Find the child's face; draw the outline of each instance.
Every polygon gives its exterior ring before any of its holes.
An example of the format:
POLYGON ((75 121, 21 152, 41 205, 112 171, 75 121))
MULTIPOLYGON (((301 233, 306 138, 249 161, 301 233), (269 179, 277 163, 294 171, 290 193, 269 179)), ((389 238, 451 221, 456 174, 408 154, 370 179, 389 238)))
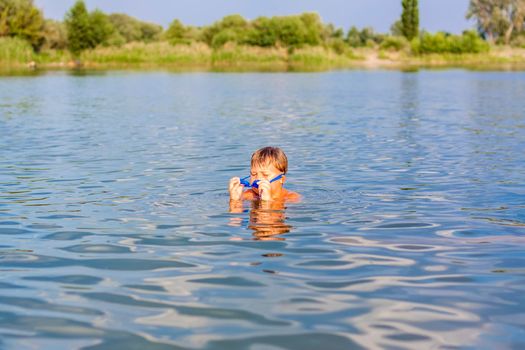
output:
MULTIPOLYGON (((256 180, 267 180, 269 181, 283 173, 277 169, 273 164, 267 164, 265 165, 260 165, 251 167, 250 178, 250 183, 256 180)), ((284 182, 284 177, 270 184, 272 191, 281 188, 284 182)), ((260 191, 256 188, 251 188, 257 193, 260 191)))

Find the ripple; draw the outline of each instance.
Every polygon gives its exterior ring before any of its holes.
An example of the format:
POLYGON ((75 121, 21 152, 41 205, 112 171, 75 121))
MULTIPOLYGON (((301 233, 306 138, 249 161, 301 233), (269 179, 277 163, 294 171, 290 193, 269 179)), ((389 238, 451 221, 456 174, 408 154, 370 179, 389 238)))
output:
MULTIPOLYGON (((153 308, 172 309, 179 315, 217 319, 242 320, 261 325, 274 326, 285 326, 290 324, 288 322, 282 321, 271 320, 255 313, 243 310, 197 306, 178 305, 164 302, 150 301, 142 299, 135 299, 129 296, 109 293, 97 293, 91 292, 89 293, 78 293, 82 296, 94 300, 104 301, 109 303, 136 306, 148 308, 153 308)), ((142 322, 147 323, 146 319, 142 319, 142 322)))
POLYGON ((20 223, 15 221, 0 221, 0 225, 20 225, 20 223))
POLYGON ((308 285, 319 288, 326 289, 340 289, 356 291, 376 291, 394 286, 415 287, 420 287, 433 288, 468 284, 472 284, 476 281, 472 277, 460 275, 436 275, 434 276, 417 276, 413 277, 399 276, 375 276, 367 278, 349 280, 335 281, 313 281, 307 282, 308 285))
POLYGON ((349 263, 345 261, 335 260, 309 260, 311 261, 301 262, 295 265, 299 266, 312 267, 316 267, 321 269, 337 267, 344 267, 349 265, 349 263))
POLYGON ((400 223, 396 223, 380 225, 369 228, 367 229, 407 229, 426 228, 440 226, 437 224, 428 223, 406 222, 402 222, 400 223))
POLYGON ((128 285, 123 285, 123 287, 127 288, 132 289, 149 292, 167 292, 167 290, 161 286, 145 284, 139 284, 141 285, 135 284, 130 284, 128 285))
POLYGON ((113 245, 105 244, 79 244, 81 245, 76 245, 60 248, 66 251, 82 253, 130 253, 131 251, 130 247, 125 247, 113 245))
POLYGON ((214 340, 208 343, 208 348, 215 349, 246 349, 260 346, 262 348, 293 349, 316 350, 328 347, 330 350, 366 349, 366 347, 361 346, 357 343, 346 336, 328 333, 315 332, 310 333, 288 334, 289 335, 275 334, 237 339, 214 340))
POLYGON ((26 288, 26 287, 6 282, 0 282, 0 289, 21 289, 26 288))
POLYGON ((3 266, 18 267, 47 268, 52 267, 81 266, 104 270, 133 271, 142 271, 175 268, 184 268, 195 267, 195 265, 178 261, 168 260, 124 259, 70 259, 48 256, 34 254, 6 252, 7 253, 0 253, 0 261, 3 266))
POLYGON ((98 316, 103 315, 103 312, 93 309, 75 306, 58 305, 34 298, 20 297, 0 296, 0 303, 5 305, 14 306, 31 310, 44 310, 48 311, 64 313, 69 314, 78 314, 83 315, 98 316))
POLYGON ((39 281, 48 282, 56 282, 65 284, 82 285, 95 285, 102 281, 103 279, 99 277, 86 275, 63 275, 59 276, 27 276, 22 278, 25 280, 39 281))
POLYGON ((369 313, 353 317, 351 321, 358 329, 358 334, 354 338, 357 342, 364 343, 373 348, 406 348, 412 346, 417 349, 423 344, 427 345, 434 344, 438 347, 445 343, 452 347, 463 347, 478 343, 475 340, 479 337, 481 324, 479 316, 470 311, 455 305, 449 306, 428 304, 411 301, 384 299, 370 299, 368 304, 371 308, 369 313), (415 343, 411 344, 407 342, 406 338, 412 339, 415 343), (437 324, 448 326, 438 329, 437 324), (417 339, 421 339, 422 343, 416 343, 417 339))
POLYGON ((27 230, 23 229, 14 228, 0 227, 0 235, 16 235, 20 234, 33 233, 34 231, 27 230))
POLYGON ((176 268, 186 268, 195 267, 195 265, 188 263, 178 261, 166 260, 156 260, 134 259, 95 259, 91 260, 82 260, 80 261, 76 260, 76 264, 99 269, 108 270, 131 271, 139 271, 152 270, 176 268))
POLYGON ((44 230, 51 229, 58 229, 62 228, 62 226, 54 224, 30 224, 32 225, 27 225, 27 228, 38 229, 46 229, 44 230))
POLYGON ((240 277, 208 277, 206 278, 190 279, 186 282, 195 283, 215 285, 219 285, 231 287, 260 287, 264 286, 264 284, 244 278, 240 277))
POLYGON ((77 240, 83 238, 87 236, 95 235, 97 234, 92 232, 78 231, 64 231, 60 232, 56 232, 52 234, 47 235, 43 237, 44 239, 61 240, 77 240))
POLYGON ((61 219, 82 218, 84 218, 84 216, 77 215, 63 214, 54 214, 56 215, 52 215, 37 217, 40 219, 50 219, 54 220, 61 219))
POLYGON ((425 252, 436 251, 442 251, 454 249, 443 245, 420 244, 400 243, 392 243, 384 242, 368 239, 358 236, 352 236, 350 237, 334 237, 329 239, 330 242, 352 246, 359 247, 369 247, 380 248, 395 251, 425 252))
POLYGON ((471 218, 476 219, 478 219, 487 221, 493 223, 504 226, 510 226, 525 227, 525 222, 517 220, 500 218, 492 217, 482 217, 474 216, 471 218))
POLYGON ((0 312, 0 326, 5 329, 14 331, 21 332, 16 338, 29 339, 34 338, 34 341, 41 341, 42 338, 51 338, 67 340, 69 344, 73 343, 77 339, 92 339, 98 343, 96 345, 84 346, 83 349, 89 350, 122 348, 127 349, 137 348, 140 349, 169 350, 178 349, 175 346, 146 338, 129 332, 111 329, 104 329, 94 326, 87 322, 82 322, 69 318, 29 315, 23 315, 7 312, 0 312), (28 334, 28 330, 32 331, 28 334))

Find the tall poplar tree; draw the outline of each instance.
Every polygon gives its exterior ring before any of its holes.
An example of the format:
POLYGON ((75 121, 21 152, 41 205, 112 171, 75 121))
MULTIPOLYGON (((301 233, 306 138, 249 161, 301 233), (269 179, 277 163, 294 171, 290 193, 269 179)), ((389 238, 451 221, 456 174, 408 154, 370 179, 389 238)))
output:
POLYGON ((402 0, 402 4, 403 10, 401 18, 402 28, 402 34, 409 40, 411 40, 419 35, 419 17, 418 0, 402 0))
POLYGON ((68 46, 70 51, 75 55, 79 55, 84 50, 92 47, 90 20, 89 14, 83 0, 77 0, 76 2, 66 15, 65 19, 68 35, 68 46))

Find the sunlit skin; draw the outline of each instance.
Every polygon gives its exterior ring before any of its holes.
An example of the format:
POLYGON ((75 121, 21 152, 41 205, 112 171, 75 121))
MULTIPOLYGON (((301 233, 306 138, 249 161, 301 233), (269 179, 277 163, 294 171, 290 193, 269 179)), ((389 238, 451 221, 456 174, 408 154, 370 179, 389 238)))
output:
MULTIPOLYGON (((252 208, 250 212, 250 223, 248 227, 254 231, 253 236, 260 240, 283 240, 284 238, 277 236, 290 231, 291 226, 286 225, 284 212, 285 206, 285 202, 298 202, 301 198, 299 194, 288 190, 283 187, 287 177, 283 175, 280 179, 270 183, 271 180, 283 174, 271 161, 266 163, 252 164, 249 181, 251 183, 259 179, 258 188, 252 188, 246 189, 240 182, 240 177, 231 178, 229 183, 230 203, 230 212, 235 213, 243 213, 243 201, 248 200, 252 202, 252 208)), ((241 224, 242 218, 232 218, 230 224, 236 226, 241 224)))
POLYGON ((229 186, 230 200, 232 202, 242 202, 242 200, 282 201, 290 201, 295 202, 300 200, 300 195, 294 192, 288 190, 283 187, 286 180, 286 176, 270 184, 270 180, 283 173, 272 164, 269 163, 252 167, 250 171, 250 183, 256 180, 259 180, 259 188, 251 188, 245 191, 244 192, 244 187, 240 182, 240 177, 235 177, 230 180, 229 186))

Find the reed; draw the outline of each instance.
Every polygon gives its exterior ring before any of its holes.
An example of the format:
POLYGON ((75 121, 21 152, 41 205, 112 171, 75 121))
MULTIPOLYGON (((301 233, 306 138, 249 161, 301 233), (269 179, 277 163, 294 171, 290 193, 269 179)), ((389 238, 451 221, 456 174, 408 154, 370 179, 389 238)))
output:
POLYGON ((0 64, 3 66, 16 66, 25 65, 34 60, 35 55, 31 46, 27 41, 18 38, 4 37, 0 37, 0 64))
MULTIPOLYGON (((263 47, 240 45, 228 43, 216 50, 201 42, 173 45, 167 42, 155 42, 151 43, 133 42, 121 46, 101 47, 84 51, 78 59, 84 67, 100 69, 122 69, 165 68, 179 70, 255 71, 313 71, 346 68, 433 67, 449 66, 454 67, 471 67, 475 66, 506 69, 510 66, 517 69, 525 66, 525 49, 505 47, 492 47, 489 52, 456 54, 452 53, 412 54, 409 49, 395 50, 380 47, 346 48, 337 52, 329 46, 304 47, 300 48, 263 47)), ((23 69, 33 60, 39 68, 58 68, 79 67, 68 51, 50 50, 34 53, 32 48, 24 39, 0 38, 0 68, 16 68, 23 69)))
POLYGON ((123 65, 127 66, 132 65, 183 65, 187 66, 204 65, 208 65, 211 54, 211 50, 207 45, 200 43, 193 43, 189 45, 172 45, 166 42, 142 43, 144 42, 132 42, 119 47, 98 47, 95 49, 86 51, 80 56, 80 60, 88 65, 101 65, 114 66, 123 65))

